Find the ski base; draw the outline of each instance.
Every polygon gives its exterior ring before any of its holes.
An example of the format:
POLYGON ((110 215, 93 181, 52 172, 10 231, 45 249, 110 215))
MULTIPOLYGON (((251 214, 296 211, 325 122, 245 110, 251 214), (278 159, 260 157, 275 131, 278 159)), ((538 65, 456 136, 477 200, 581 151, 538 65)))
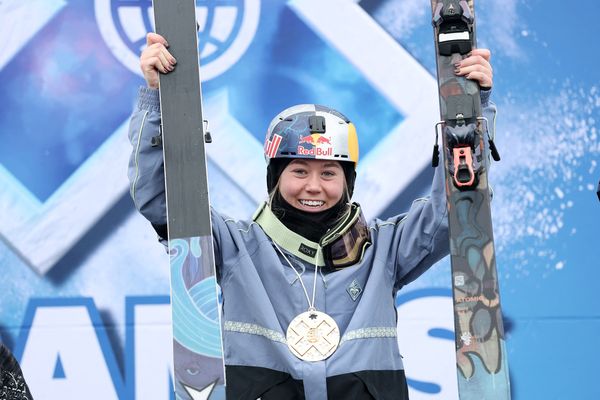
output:
POLYGON ((205 399, 218 400, 225 399, 223 356, 219 311, 217 307, 218 297, 216 280, 209 267, 213 265, 212 236, 169 240, 169 248, 171 263, 171 296, 173 323, 174 385, 177 400, 205 399))

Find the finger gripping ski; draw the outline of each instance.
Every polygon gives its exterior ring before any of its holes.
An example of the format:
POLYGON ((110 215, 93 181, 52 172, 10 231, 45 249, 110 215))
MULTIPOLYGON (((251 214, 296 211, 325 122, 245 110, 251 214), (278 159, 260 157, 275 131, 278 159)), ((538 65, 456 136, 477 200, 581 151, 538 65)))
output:
POLYGON ((487 121, 482 116, 479 86, 475 82, 455 74, 455 66, 467 56, 476 46, 474 0, 431 0, 436 54, 441 120, 436 126, 436 142, 432 163, 435 167, 439 162, 438 137, 441 132, 446 185, 451 259, 459 399, 464 400, 510 400, 510 390, 503 324, 500 302, 490 207, 490 195, 487 177, 488 160, 485 149, 485 138, 495 161, 500 158, 491 137, 483 135, 488 131, 487 121))
POLYGON ((178 61, 173 72, 160 77, 161 135, 153 140, 154 145, 163 147, 165 174, 168 232, 171 274, 171 297, 173 324, 174 388, 176 400, 225 399, 223 352, 212 235, 204 143, 211 138, 204 129, 199 70, 197 24, 195 13, 196 5, 195 0, 153 0, 156 31, 166 39, 170 46, 169 50, 178 61))

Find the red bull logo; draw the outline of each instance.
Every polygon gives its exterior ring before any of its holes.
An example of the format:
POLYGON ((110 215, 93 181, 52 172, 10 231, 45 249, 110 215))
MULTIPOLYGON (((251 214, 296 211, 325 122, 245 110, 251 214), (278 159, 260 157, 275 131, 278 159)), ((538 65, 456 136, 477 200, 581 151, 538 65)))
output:
POLYGON ((303 136, 299 138, 299 143, 297 151, 298 155, 306 155, 318 157, 331 156, 333 155, 333 150, 331 140, 331 138, 320 134, 310 134, 312 135, 303 136))
POLYGON ((313 144, 313 139, 311 135, 307 135, 309 136, 300 137, 299 142, 299 144, 313 144))
POLYGON ((323 137, 322 135, 318 137, 317 142, 319 144, 327 144, 331 145, 331 139, 324 136, 323 137))

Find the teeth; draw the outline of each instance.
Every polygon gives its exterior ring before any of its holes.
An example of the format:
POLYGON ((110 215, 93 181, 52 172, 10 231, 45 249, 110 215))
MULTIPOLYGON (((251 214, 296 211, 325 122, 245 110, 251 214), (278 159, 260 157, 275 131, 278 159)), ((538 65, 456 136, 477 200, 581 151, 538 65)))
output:
POLYGON ((321 206, 325 203, 324 201, 314 200, 300 200, 300 203, 303 205, 311 207, 317 207, 321 206))

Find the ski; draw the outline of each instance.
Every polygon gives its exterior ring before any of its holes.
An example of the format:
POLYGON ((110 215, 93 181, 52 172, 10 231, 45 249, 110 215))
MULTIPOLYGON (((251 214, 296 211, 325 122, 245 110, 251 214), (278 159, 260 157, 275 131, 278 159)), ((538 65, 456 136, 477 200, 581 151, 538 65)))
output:
POLYGON ((160 76, 161 135, 156 140, 162 141, 165 173, 168 240, 170 257, 174 371, 173 376, 174 398, 179 400, 200 399, 225 399, 223 351, 212 237, 205 151, 204 143, 210 139, 203 125, 201 90, 199 68, 196 5, 195 0, 153 0, 156 32, 164 37, 169 44, 169 50, 177 61, 174 71, 160 76))
POLYGON ((454 74, 455 64, 465 58, 476 45, 475 34, 474 0, 431 0, 436 55, 441 121, 436 127, 436 142, 433 159, 434 167, 439 161, 437 135, 442 134, 450 240, 458 384, 459 398, 463 400, 510 400, 510 386, 496 265, 490 206, 490 195, 487 176, 488 161, 484 135, 488 135, 489 150, 495 160, 499 161, 499 155, 489 134, 486 120, 482 116, 481 103, 478 83, 454 74))

